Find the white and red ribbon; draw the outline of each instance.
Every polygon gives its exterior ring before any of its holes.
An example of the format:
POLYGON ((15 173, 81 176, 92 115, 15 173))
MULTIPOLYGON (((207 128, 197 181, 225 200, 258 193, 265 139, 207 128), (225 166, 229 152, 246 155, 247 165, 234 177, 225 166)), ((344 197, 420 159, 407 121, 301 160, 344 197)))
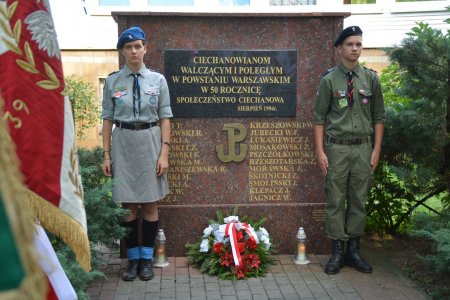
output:
POLYGON ((250 239, 256 243, 257 244, 259 244, 259 239, 256 233, 253 228, 248 224, 243 222, 242 227, 247 233, 250 239))
POLYGON ((259 240, 254 230, 251 226, 246 223, 241 223, 235 220, 234 221, 226 224, 225 229, 225 237, 230 236, 230 242, 234 261, 236 268, 242 268, 243 266, 242 260, 238 246, 237 233, 241 228, 246 231, 250 239, 259 245, 259 240))

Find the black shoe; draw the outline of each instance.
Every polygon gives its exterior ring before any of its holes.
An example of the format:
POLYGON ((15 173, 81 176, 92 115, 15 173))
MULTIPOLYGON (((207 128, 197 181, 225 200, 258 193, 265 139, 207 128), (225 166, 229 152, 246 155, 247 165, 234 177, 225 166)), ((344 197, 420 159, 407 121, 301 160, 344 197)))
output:
POLYGON ((344 251, 344 241, 340 240, 332 240, 332 254, 328 262, 325 267, 325 273, 329 275, 334 275, 338 273, 340 269, 344 264, 344 258, 345 260, 344 251))
POLYGON ((139 264, 139 260, 135 259, 131 260, 128 260, 127 268, 126 269, 122 274, 122 279, 125 281, 133 281, 137 276, 139 264))
POLYGON ((372 273, 372 268, 370 264, 361 257, 359 252, 360 250, 360 240, 359 236, 354 238, 350 238, 347 245, 347 253, 345 259, 345 264, 351 267, 360 272, 365 273, 372 273))
POLYGON ((140 262, 140 271, 139 275, 140 279, 145 281, 153 279, 154 275, 153 269, 152 266, 152 260, 150 259, 141 259, 140 262))

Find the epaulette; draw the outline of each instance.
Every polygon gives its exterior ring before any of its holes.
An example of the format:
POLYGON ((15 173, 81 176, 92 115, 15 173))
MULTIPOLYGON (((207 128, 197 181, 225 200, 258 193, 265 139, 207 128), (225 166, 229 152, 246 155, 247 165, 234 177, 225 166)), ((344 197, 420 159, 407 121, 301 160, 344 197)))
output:
POLYGON ((163 72, 157 69, 146 68, 151 72, 158 73, 159 74, 163 74, 163 72))
POLYGON ((108 76, 109 76, 118 72, 120 71, 118 70, 116 71, 114 71, 108 74, 108 76))
POLYGON ((325 76, 329 73, 335 70, 337 68, 335 67, 331 68, 330 68, 321 74, 320 77, 321 78, 325 76))
POLYGON ((367 67, 364 66, 365 69, 373 72, 377 73, 377 71, 371 68, 367 67))

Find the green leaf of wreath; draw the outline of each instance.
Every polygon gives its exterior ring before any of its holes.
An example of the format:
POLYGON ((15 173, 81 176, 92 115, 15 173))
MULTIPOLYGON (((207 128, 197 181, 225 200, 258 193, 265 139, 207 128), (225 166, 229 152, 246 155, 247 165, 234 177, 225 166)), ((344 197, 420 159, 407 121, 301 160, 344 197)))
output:
POLYGON ((3 19, 7 19, 8 18, 7 16, 7 12, 3 6, 0 6, 0 13, 3 17, 3 19))
MULTIPOLYGON (((5 19, 1 18, 0 19, 0 24, 1 28, 3 31, 4 32, 10 36, 11 34, 12 36, 11 28, 10 30, 9 24, 6 20, 5 22, 6 16, 5 19)), ((0 11, 3 12, 3 11, 0 5, 0 11)), ((3 13, 2 14, 3 16, 3 13)))
POLYGON ((38 82, 37 81, 37 85, 42 88, 49 90, 57 89, 59 86, 59 82, 57 83, 54 82, 49 80, 43 80, 38 82))
POLYGON ((3 38, 2 41, 3 39, 3 41, 9 49, 15 53, 19 54, 20 56, 22 53, 22 51, 17 47, 13 44, 7 40, 3 38))
MULTIPOLYGON (((1 18, 0 19, 0 26, 3 31, 3 32, 7 33, 9 30, 10 32, 9 28, 9 24, 6 22, 1 18)), ((1 5, 0 7, 1 8, 1 5)), ((1 12, 1 9, 0 10, 1 12)))
POLYGON ((47 74, 47 75, 52 82, 57 83, 59 87, 59 81, 55 73, 51 67, 50 65, 45 62, 44 63, 45 70, 47 74))
POLYGON ((17 64, 23 69, 29 72, 34 74, 38 74, 39 72, 34 66, 25 61, 18 59, 16 59, 17 64))
POLYGON ((25 50, 26 57, 29 63, 34 67, 35 67, 35 62, 33 53, 30 47, 28 42, 25 42, 24 46, 25 50))
POLYGON ((22 24, 20 20, 19 20, 15 23, 14 28, 14 36, 17 43, 19 44, 22 27, 22 24))
POLYGON ((18 5, 18 1, 16 1, 12 3, 11 4, 8 8, 8 19, 11 19, 14 14, 16 9, 18 5))

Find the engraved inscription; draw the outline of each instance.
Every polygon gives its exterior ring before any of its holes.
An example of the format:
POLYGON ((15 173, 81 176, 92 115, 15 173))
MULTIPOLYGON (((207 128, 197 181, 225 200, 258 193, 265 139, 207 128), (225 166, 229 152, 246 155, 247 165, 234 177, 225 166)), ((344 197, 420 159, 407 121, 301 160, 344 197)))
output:
POLYGON ((170 166, 168 176, 170 190, 170 194, 165 197, 161 202, 168 204, 177 203, 181 198, 184 191, 189 188, 192 183, 194 177, 198 174, 214 174, 225 173, 228 169, 224 166, 208 165, 203 162, 201 158, 198 143, 201 143, 204 136, 203 131, 198 129, 187 129, 183 128, 183 124, 176 122, 172 122, 171 135, 171 147, 169 157, 169 162, 170 166))
POLYGON ((325 220, 326 214, 325 210, 314 209, 312 212, 312 216, 315 221, 318 222, 324 222, 325 220))
POLYGON ((312 127, 311 123, 295 122, 279 122, 275 123, 267 122, 250 122, 249 145, 249 198, 250 202, 287 202, 292 201, 291 193, 291 189, 297 185, 299 181, 299 175, 302 165, 310 164, 314 164, 314 155, 310 138, 307 136, 301 136, 301 129, 312 127))
POLYGON ((166 76, 171 93, 171 105, 175 117, 238 117, 273 116, 295 116, 297 75, 296 50, 166 50, 165 59, 166 76))

